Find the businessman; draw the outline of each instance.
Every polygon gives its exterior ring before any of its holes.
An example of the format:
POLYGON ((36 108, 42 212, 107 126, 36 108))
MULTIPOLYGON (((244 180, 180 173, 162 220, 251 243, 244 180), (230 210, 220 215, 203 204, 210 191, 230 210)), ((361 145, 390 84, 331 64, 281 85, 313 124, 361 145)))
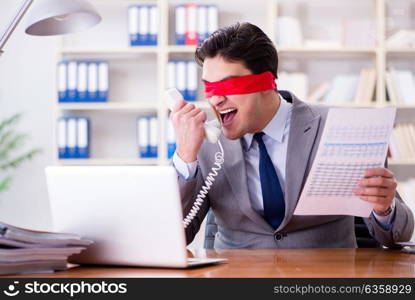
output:
MULTIPOLYGON (((209 209, 213 210, 218 227, 214 242, 214 248, 287 248, 356 247, 354 217, 341 215, 323 216, 298 216, 293 213, 315 157, 328 112, 328 107, 305 104, 288 91, 279 91, 276 84, 278 60, 277 51, 268 37, 257 27, 248 23, 237 24, 217 30, 196 49, 195 59, 203 69, 202 79, 205 86, 205 94, 222 127, 223 133, 220 139, 224 149, 224 163, 197 215, 186 229, 187 243, 192 241, 209 209)), ((206 120, 206 114, 191 103, 181 101, 176 104, 171 116, 177 138, 177 149, 172 161, 177 171, 184 211, 187 215, 214 162, 215 153, 219 151, 218 145, 205 142, 203 124, 206 120)), ((392 172, 385 168, 367 169, 354 192, 361 200, 373 203, 373 212, 365 221, 371 235, 382 245, 393 246, 396 242, 409 240, 413 232, 414 222, 412 213, 396 192, 397 183, 392 172)))

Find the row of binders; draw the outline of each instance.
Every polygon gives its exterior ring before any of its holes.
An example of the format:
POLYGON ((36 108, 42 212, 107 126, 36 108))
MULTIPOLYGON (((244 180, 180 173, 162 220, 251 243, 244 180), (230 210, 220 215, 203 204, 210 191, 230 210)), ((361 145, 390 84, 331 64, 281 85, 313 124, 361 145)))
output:
POLYGON ((129 40, 131 46, 144 46, 157 45, 158 37, 159 20, 158 15, 158 7, 155 5, 133 5, 128 7, 128 22, 129 40))
MULTIPOLYGON (((141 117, 137 119, 137 138, 140 158, 158 158, 158 122, 157 118, 152 116, 146 117, 141 117)), ((170 120, 167 120, 167 157, 170 158, 172 157, 175 151, 176 147, 176 139, 174 129, 170 120)))
POLYGON ((200 43, 211 34, 218 29, 218 8, 214 5, 198 5, 188 3, 190 4, 178 5, 175 10, 175 29, 176 45, 196 45, 200 43))
POLYGON ((78 236, 71 234, 56 233, 35 231, 16 227, 4 223, 0 223, 0 275, 28 274, 31 273, 48 273, 67 269, 68 265, 68 257, 74 254, 77 254, 86 249, 93 241, 82 239, 78 236))
POLYGON ((85 159, 90 157, 90 122, 88 118, 82 117, 63 117, 58 119, 58 124, 57 129, 58 153, 59 159, 85 159))
POLYGON ((109 80, 109 67, 108 62, 98 61, 63 61, 58 63, 58 96, 59 102, 104 102, 108 101, 109 80))
POLYGON ((391 135, 389 148, 390 152, 390 156, 394 159, 413 159, 415 156, 415 124, 411 123, 397 123, 391 135))
POLYGON ((197 66, 196 62, 192 61, 178 60, 173 60, 168 62, 168 88, 177 88, 183 96, 186 101, 197 101, 198 83, 198 73, 197 66))

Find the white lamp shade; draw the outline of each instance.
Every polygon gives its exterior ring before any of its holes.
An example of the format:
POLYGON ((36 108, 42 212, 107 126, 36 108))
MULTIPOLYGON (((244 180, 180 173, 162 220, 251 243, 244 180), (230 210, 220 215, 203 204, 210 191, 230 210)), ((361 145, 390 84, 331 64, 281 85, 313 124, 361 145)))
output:
POLYGON ((101 21, 101 17, 93 6, 85 0, 35 0, 33 7, 29 10, 28 21, 25 33, 33 35, 38 35, 42 36, 55 35, 78 32, 84 30, 97 24, 101 21))

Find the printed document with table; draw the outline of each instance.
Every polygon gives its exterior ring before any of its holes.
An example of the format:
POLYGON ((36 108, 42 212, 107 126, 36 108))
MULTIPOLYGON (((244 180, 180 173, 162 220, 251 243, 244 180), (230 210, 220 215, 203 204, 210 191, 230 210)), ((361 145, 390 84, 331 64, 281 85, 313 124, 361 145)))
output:
POLYGON ((373 208, 373 204, 361 200, 353 193, 353 189, 357 187, 357 183, 363 176, 366 169, 383 167, 387 156, 388 143, 393 127, 396 112, 396 108, 370 109, 331 109, 328 116, 316 156, 294 214, 301 215, 351 215, 365 217, 369 216, 373 208))

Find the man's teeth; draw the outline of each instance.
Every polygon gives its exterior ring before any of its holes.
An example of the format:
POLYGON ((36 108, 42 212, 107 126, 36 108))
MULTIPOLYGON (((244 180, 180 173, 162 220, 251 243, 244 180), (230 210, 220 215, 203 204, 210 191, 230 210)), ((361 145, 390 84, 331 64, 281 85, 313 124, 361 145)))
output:
POLYGON ((232 108, 231 109, 227 109, 222 111, 219 111, 220 114, 224 114, 229 113, 236 110, 237 109, 232 108))

